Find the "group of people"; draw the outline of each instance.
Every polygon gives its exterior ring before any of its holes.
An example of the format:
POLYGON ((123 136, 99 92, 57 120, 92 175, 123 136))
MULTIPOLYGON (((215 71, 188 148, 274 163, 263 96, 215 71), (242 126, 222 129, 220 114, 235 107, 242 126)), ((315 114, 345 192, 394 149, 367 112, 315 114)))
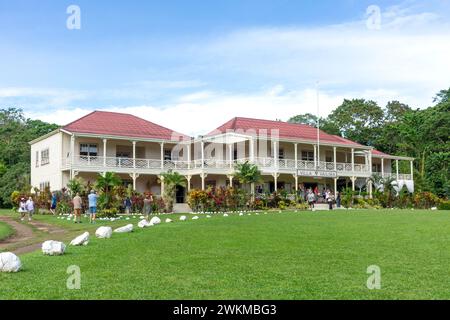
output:
POLYGON ((19 210, 18 210, 21 216, 21 220, 24 221, 26 215, 28 214, 28 220, 31 221, 35 210, 35 205, 33 200, 31 196, 26 200, 25 198, 21 198, 19 205, 19 210))
MULTIPOLYGON (((341 193, 337 192, 336 197, 330 189, 325 190, 321 193, 324 199, 329 206, 329 210, 333 210, 333 205, 335 202, 338 209, 340 206, 340 194, 341 193)), ((315 193, 310 187, 307 192, 306 196, 306 200, 308 203, 310 210, 314 209, 314 206, 318 199, 318 195, 316 191, 315 193)))
MULTIPOLYGON (((21 220, 23 221, 28 213, 28 220, 31 221, 35 210, 35 204, 31 196, 27 199, 23 198, 20 199, 19 208, 18 210, 21 215, 21 220)), ((92 189, 87 197, 88 203, 88 211, 90 223, 94 223, 96 222, 98 193, 92 189)), ((73 207, 74 221, 76 223, 81 223, 81 217, 83 206, 83 200, 79 193, 76 193, 72 200, 73 207)), ((150 215, 152 211, 152 206, 153 198, 151 194, 147 194, 143 201, 143 214, 150 215)), ((53 191, 50 202, 50 212, 54 215, 56 215, 56 211, 58 199, 56 192, 53 191)), ((133 202, 130 197, 126 197, 123 203, 125 209, 125 213, 128 214, 132 213, 132 208, 133 202)))
MULTIPOLYGON (((97 203, 98 195, 96 191, 92 189, 87 198, 88 198, 88 207, 89 219, 90 223, 95 223, 96 219, 97 209, 97 203)), ((76 193, 75 197, 72 200, 72 202, 74 210, 74 223, 82 223, 81 219, 81 215, 83 206, 83 201, 79 193, 76 193)))

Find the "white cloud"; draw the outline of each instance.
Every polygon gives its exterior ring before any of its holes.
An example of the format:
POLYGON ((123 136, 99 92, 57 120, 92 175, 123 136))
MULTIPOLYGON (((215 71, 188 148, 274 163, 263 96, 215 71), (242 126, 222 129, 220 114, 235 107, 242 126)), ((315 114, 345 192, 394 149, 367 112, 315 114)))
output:
MULTIPOLYGON (((341 103, 344 98, 363 98, 375 100, 383 107, 388 100, 398 100, 409 104, 413 107, 425 107, 431 104, 433 96, 440 90, 450 86, 450 65, 447 60, 450 49, 450 25, 436 13, 417 10, 409 1, 405 4, 391 7, 382 12, 381 30, 368 30, 364 20, 328 26, 309 28, 298 27, 280 28, 255 28, 235 31, 214 40, 192 45, 188 50, 179 50, 194 70, 190 76, 202 78, 196 71, 207 70, 205 80, 143 81, 89 93, 65 90, 29 90, 9 88, 0 89, 0 99, 17 96, 35 96, 47 98, 50 105, 57 107, 58 111, 47 114, 35 111, 28 114, 43 120, 65 124, 91 111, 93 107, 80 108, 79 105, 89 106, 89 98, 95 97, 96 101, 106 98, 121 99, 145 97, 142 103, 113 103, 118 106, 101 108, 112 111, 128 112, 185 133, 194 135, 207 133, 231 118, 237 116, 285 120, 294 115, 307 112, 316 113, 316 95, 314 84, 319 79, 321 91, 320 97, 321 115, 325 116, 341 103), (173 89, 170 100, 148 104, 148 91, 173 89), (233 79, 243 82, 237 88, 233 86, 233 79), (210 83, 212 79, 219 84, 214 88, 210 83)), ((188 64, 183 71, 189 70, 188 64)))

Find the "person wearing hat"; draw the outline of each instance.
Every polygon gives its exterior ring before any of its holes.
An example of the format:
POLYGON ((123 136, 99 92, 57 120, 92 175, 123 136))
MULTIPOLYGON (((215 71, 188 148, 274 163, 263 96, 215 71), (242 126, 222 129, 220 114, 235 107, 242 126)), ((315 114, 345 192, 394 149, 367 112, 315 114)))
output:
POLYGON ((97 206, 97 200, 98 196, 94 190, 91 190, 90 194, 88 196, 89 207, 90 219, 90 223, 95 223, 96 218, 97 206))

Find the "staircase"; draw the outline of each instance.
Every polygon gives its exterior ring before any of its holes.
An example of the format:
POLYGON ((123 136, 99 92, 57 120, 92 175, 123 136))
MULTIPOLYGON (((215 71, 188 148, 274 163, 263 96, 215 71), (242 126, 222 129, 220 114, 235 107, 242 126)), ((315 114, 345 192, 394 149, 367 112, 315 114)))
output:
POLYGON ((187 203, 175 203, 173 206, 173 213, 190 213, 193 211, 187 203))

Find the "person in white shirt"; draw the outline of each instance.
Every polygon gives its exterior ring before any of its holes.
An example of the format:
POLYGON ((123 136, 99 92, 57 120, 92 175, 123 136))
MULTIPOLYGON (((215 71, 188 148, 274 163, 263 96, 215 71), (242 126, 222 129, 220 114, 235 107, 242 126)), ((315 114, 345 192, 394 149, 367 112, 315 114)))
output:
POLYGON ((26 206, 26 202, 25 198, 21 198, 19 205, 18 213, 19 212, 21 216, 21 221, 23 221, 26 213, 27 213, 26 206))
POLYGON ((30 196, 26 203, 26 210, 28 213, 28 220, 30 221, 32 220, 32 216, 34 213, 34 202, 31 196, 30 196))

